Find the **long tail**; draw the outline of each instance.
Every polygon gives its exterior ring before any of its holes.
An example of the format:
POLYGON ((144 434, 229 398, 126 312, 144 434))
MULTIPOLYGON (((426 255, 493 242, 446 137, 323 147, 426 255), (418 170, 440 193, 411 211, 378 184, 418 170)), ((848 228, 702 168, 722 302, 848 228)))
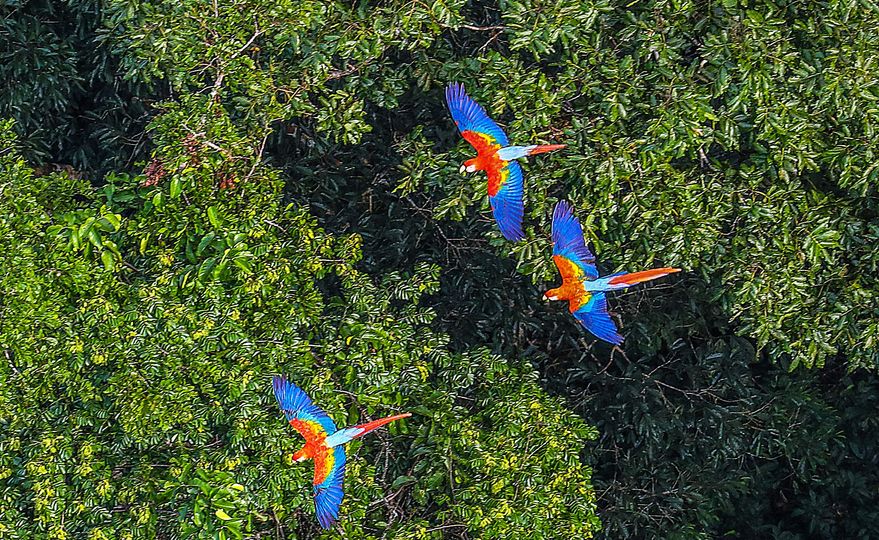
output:
POLYGON ((609 281, 609 285, 619 285, 630 286, 639 283, 655 279, 672 273, 679 272, 679 268, 664 267, 666 268, 661 268, 624 274, 614 277, 609 281))
POLYGON ((324 444, 329 447, 334 447, 348 442, 393 421, 411 416, 411 412, 393 416, 380 419, 363 424, 345 428, 339 430, 326 437, 324 444))
POLYGON ((376 420, 360 425, 354 426, 353 429, 361 430, 352 437, 357 438, 395 420, 410 417, 412 413, 404 413, 402 414, 396 415, 376 420))
POLYGON ((545 153, 561 149, 567 146, 564 144, 554 144, 552 145, 538 145, 531 147, 526 155, 533 155, 545 153))

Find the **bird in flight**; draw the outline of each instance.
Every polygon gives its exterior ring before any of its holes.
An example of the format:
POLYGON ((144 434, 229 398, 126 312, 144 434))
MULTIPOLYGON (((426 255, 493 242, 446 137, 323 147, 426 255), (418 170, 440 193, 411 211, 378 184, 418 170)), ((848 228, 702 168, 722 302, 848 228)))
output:
POLYGON ((516 159, 564 148, 565 144, 518 146, 510 146, 508 137, 498 125, 490 119, 483 108, 466 94, 463 85, 455 82, 447 87, 445 94, 448 106, 455 123, 462 135, 477 151, 477 156, 464 162, 460 169, 461 173, 482 170, 486 171, 488 178, 488 194, 493 213, 501 232, 506 239, 516 241, 524 238, 522 224, 524 211, 523 190, 523 172, 516 159))
POLYGON ((567 202, 561 200, 555 207, 552 224, 553 259, 563 280, 561 287, 548 290, 543 297, 548 300, 568 300, 570 312, 584 327, 597 337, 614 345, 620 345, 623 340, 609 314, 607 308, 606 291, 626 288, 635 284, 652 280, 681 270, 669 267, 630 273, 623 272, 599 278, 594 256, 586 246, 581 226, 567 202))
POLYGON ((344 494, 343 485, 346 457, 344 445, 350 441, 393 421, 411 416, 411 413, 405 413, 338 430, 332 419, 321 409, 315 405, 304 391, 294 384, 279 376, 274 376, 273 381, 274 394, 289 423, 305 438, 305 445, 293 454, 292 458, 295 463, 308 459, 314 459, 314 473, 313 486, 317 519, 324 529, 329 529, 338 517, 340 507, 344 494))

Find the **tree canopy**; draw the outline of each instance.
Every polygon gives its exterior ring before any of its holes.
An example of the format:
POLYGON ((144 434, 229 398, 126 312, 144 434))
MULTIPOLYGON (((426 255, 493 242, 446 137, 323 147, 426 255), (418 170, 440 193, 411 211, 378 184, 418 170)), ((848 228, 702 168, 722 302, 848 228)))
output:
POLYGON ((271 374, 287 374, 343 425, 406 410, 415 415, 353 445, 339 530, 351 538, 550 538, 869 537, 877 535, 876 363, 879 358, 879 232, 875 136, 879 13, 870 2, 686 1, 614 2, 599 0, 432 2, 301 0, 206 1, 36 0, 1 8, 0 177, 0 348, 0 536, 23 538, 311 537, 320 534, 311 509, 310 465, 289 463, 298 441, 271 397, 271 374), (603 273, 676 265, 686 272, 609 299, 626 339, 622 351, 596 342, 561 307, 542 304, 539 294, 559 279, 550 258, 550 215, 561 198, 572 202, 603 273), (460 175, 457 168, 473 151, 459 138, 443 102, 443 87, 460 81, 518 144, 565 142, 567 150, 530 159, 525 166, 526 241, 505 242, 490 217, 484 178, 460 175))

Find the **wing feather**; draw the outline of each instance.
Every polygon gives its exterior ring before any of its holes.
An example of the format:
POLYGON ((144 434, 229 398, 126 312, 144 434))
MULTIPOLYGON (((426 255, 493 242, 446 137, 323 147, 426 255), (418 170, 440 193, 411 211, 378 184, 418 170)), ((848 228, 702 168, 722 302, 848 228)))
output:
POLYGON ((570 205, 565 201, 560 201, 554 210, 552 227, 553 257, 564 279, 566 272, 573 277, 572 269, 567 267, 563 268, 558 262, 563 259, 575 265, 579 270, 579 274, 590 280, 599 278, 594 256, 585 244, 581 225, 573 214, 570 205))
POLYGON ((524 239, 524 234, 522 226, 524 211, 524 200, 523 196, 524 186, 522 169, 517 162, 504 162, 502 167, 494 168, 487 171, 489 178, 489 199, 493 213, 499 228, 506 239, 512 241, 518 241, 524 239))
POLYGON ((284 377, 276 376, 273 379, 273 387, 275 396, 289 423, 307 440, 311 440, 321 435, 326 436, 334 433, 337 429, 333 421, 325 412, 315 405, 304 391, 293 383, 288 381, 284 377))
POLYGON ((580 308, 572 313, 584 327, 597 337, 614 345, 621 345, 623 338, 619 333, 615 324, 611 318, 607 310, 606 294, 602 292, 594 292, 591 296, 580 308))
POLYGON ((338 518, 340 506, 344 496, 343 485, 346 458, 344 446, 337 446, 320 455, 315 458, 315 468, 314 491, 316 515, 321 527, 328 530, 338 518), (321 478, 318 477, 318 471, 322 471, 321 478))
POLYGON ((488 116, 483 108, 466 94, 463 85, 456 83, 452 83, 445 89, 446 100, 451 114, 458 128, 468 141, 480 152, 479 142, 465 133, 469 131, 483 138, 488 145, 509 146, 509 139, 502 129, 488 116))
POLYGON ((558 269, 564 283, 578 282, 583 280, 584 272, 578 265, 566 257, 561 255, 554 255, 553 259, 558 269))

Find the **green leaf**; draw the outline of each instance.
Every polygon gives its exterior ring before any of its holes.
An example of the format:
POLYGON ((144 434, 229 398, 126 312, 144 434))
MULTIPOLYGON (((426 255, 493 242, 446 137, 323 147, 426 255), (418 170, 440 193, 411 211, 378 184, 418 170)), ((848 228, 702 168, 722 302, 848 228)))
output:
POLYGON ((251 274, 251 263, 249 259, 241 257, 233 259, 234 264, 240 268, 245 274, 251 274))
POLYGON ((115 258, 110 251, 105 250, 101 252, 101 259, 104 265, 105 271, 113 271, 115 268, 115 262, 116 264, 115 258))
POLYGON ((216 206, 210 206, 207 210, 208 219, 212 225, 216 228, 221 228, 221 223, 216 206))
POLYGON ((196 255, 201 256, 204 251, 209 244, 216 238, 216 234, 213 232, 209 232, 202 238, 197 247, 196 251, 196 255))
POLYGON ((88 237, 90 242, 96 247, 100 249, 104 246, 102 246, 101 238, 98 232, 95 228, 91 228, 88 232, 88 237))
POLYGON ((170 183, 170 191, 169 193, 171 198, 174 199, 178 198, 182 190, 182 186, 181 181, 179 177, 175 176, 170 183))

